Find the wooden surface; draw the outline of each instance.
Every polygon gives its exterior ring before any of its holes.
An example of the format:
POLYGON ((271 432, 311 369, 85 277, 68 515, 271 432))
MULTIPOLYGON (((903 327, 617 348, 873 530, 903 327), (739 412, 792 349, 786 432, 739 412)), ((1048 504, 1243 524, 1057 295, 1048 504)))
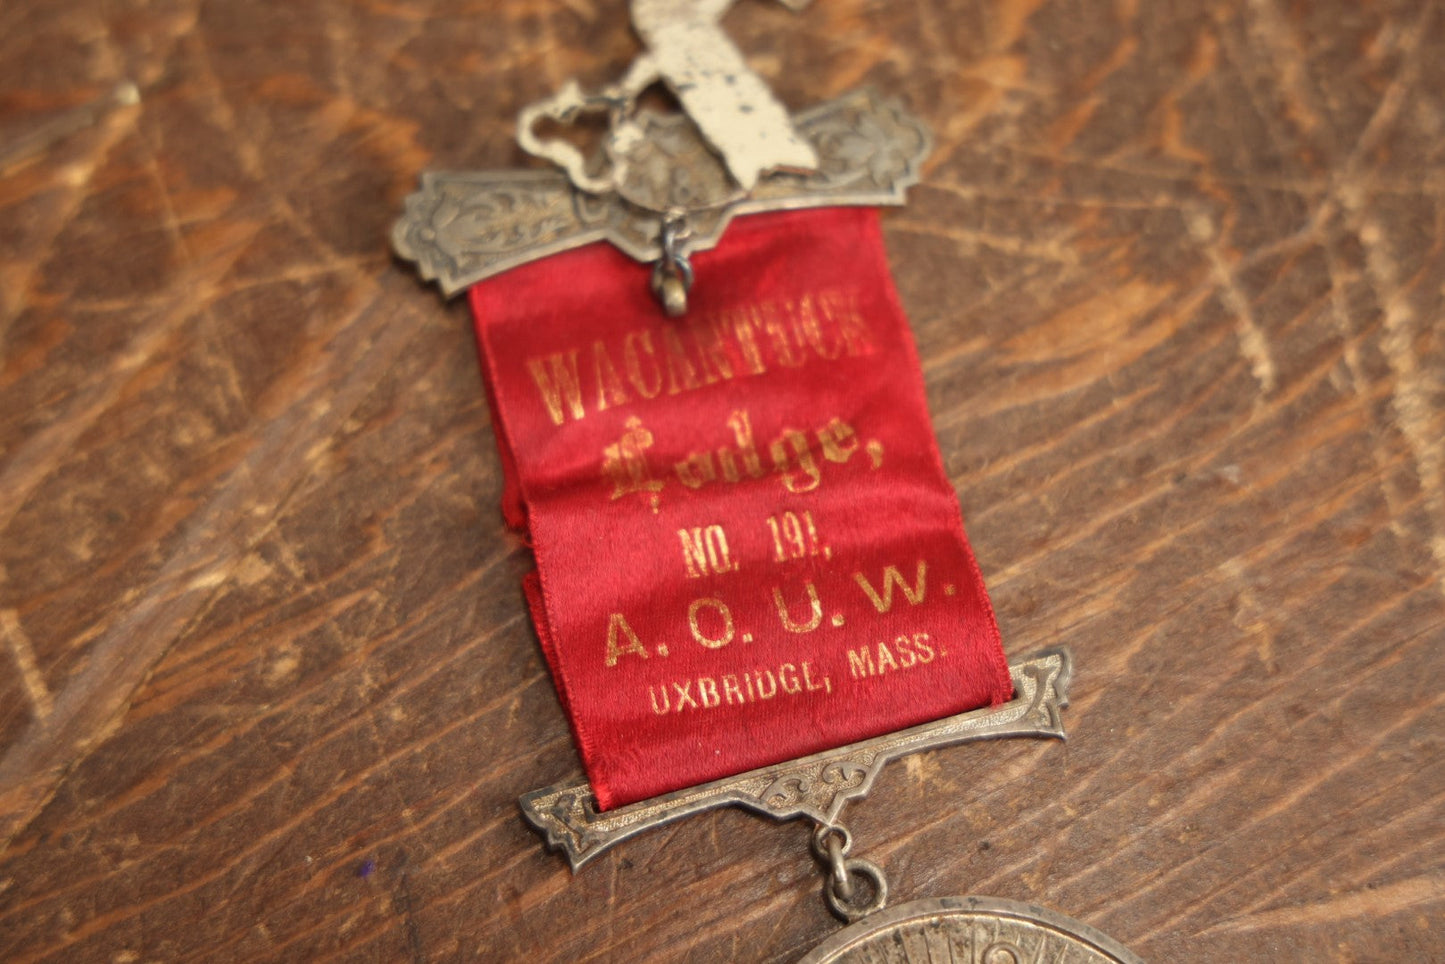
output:
MULTIPOLYGON (((463 306, 444 304, 387 254, 386 230, 422 169, 516 167, 511 118, 574 73, 593 85, 618 75, 636 51, 621 1, 7 0, 0 8, 0 953, 4 961, 792 960, 832 930, 802 829, 723 811, 626 843, 574 878, 518 817, 518 794, 579 772, 518 588, 530 557, 500 523, 498 466, 463 306), (141 102, 85 111, 127 80, 141 102)), ((1045 904, 1106 930, 1151 961, 1445 961, 1445 10, 1433 2, 822 0, 797 17, 775 4, 740 2, 727 26, 786 103, 797 108, 867 82, 904 97, 934 125, 940 145, 908 209, 885 217, 890 258, 919 339, 938 437, 1013 654, 1064 642, 1078 659, 1067 745, 1016 742, 957 748, 896 765, 850 817, 860 852, 885 866, 898 899, 975 892, 1045 904)))

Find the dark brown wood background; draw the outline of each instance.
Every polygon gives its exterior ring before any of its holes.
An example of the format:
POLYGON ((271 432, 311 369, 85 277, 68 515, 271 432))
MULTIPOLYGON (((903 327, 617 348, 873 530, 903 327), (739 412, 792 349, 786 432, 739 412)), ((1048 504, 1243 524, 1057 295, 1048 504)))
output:
MULTIPOLYGON (((422 169, 517 167, 511 118, 573 74, 594 85, 619 74, 636 51, 622 0, 74 0, 5 0, 0 28, 0 960, 83 962, 286 960, 790 961, 832 930, 802 829, 723 811, 624 844, 575 877, 520 820, 517 795, 580 772, 518 589, 530 557, 499 519, 499 472, 466 318, 388 256, 386 231, 422 169), (139 104, 107 105, 124 81, 140 88, 139 104)), ((1067 745, 1016 742, 957 748, 898 763, 850 817, 860 852, 886 866, 898 899, 976 892, 1045 904, 1109 931, 1151 961, 1445 961, 1445 8, 1427 1, 821 0, 802 15, 748 0, 727 25, 786 103, 798 108, 866 82, 902 96, 933 123, 940 145, 908 209, 885 216, 890 258, 919 339, 939 439, 1012 654, 1068 643, 1078 663, 1067 745)))

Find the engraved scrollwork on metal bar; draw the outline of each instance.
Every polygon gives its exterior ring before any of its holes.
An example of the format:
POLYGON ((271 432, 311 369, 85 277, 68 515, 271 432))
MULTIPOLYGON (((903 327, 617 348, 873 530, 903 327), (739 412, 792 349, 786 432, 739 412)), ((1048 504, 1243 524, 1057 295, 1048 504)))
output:
POLYGON ((809 173, 776 172, 760 179, 749 194, 738 196, 727 187, 727 173, 686 116, 639 112, 635 119, 641 136, 630 149, 625 179, 613 193, 593 194, 577 189, 561 171, 425 173, 419 191, 406 198, 404 213, 392 229, 392 245, 400 257, 416 263, 423 278, 436 281, 448 296, 504 270, 599 240, 607 240, 639 262, 654 262, 661 256, 661 228, 667 212, 686 211, 690 253, 714 248, 733 217, 762 212, 830 206, 902 205, 906 190, 919 180, 921 164, 932 147, 927 126, 900 106, 865 88, 793 116, 794 124, 818 155, 817 169, 809 173))
POLYGON ((686 816, 724 806, 739 806, 778 820, 808 818, 822 825, 836 825, 846 803, 866 796, 885 762, 916 752, 972 741, 1013 737, 1065 737, 1060 711, 1067 705, 1067 689, 1071 674, 1071 658, 1066 648, 1046 650, 1011 665, 1015 699, 996 707, 979 709, 817 754, 682 790, 599 813, 589 785, 581 780, 527 793, 519 800, 526 819, 545 835, 550 847, 564 851, 574 871, 608 848, 636 834, 686 816))

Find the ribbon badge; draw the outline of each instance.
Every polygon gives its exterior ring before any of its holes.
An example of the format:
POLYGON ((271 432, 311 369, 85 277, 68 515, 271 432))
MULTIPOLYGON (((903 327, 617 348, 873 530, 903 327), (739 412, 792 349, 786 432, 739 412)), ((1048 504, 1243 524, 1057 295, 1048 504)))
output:
MULTIPOLYGON (((839 821, 843 806, 867 793, 883 764, 901 755, 961 742, 1009 736, 1060 737, 1072 665, 1062 649, 1010 664, 930 424, 915 347, 889 272, 875 207, 901 204, 931 146, 927 127, 900 106, 866 89, 790 116, 718 26, 732 0, 631 0, 632 19, 645 48, 618 83, 590 94, 573 82, 520 114, 519 143, 554 166, 548 171, 426 173, 393 231, 394 248, 449 295, 467 290, 504 477, 503 516, 530 544, 537 566, 522 582, 537 634, 587 775, 522 796, 523 813, 577 867, 635 833, 712 807, 738 805, 776 819, 812 819, 830 908, 849 922, 880 911, 888 896, 882 870, 850 855, 851 837, 839 821), (608 131, 592 155, 538 131, 601 113, 608 131), (642 92, 660 81, 677 97, 680 113, 639 106, 642 92)), ((918 920, 982 915, 1000 926, 1052 928, 1050 938, 1124 964, 1137 960, 1106 938, 1058 915, 988 898, 908 904, 872 918, 877 933, 918 920)), ((817 952, 820 962, 852 940, 852 927, 817 952)))

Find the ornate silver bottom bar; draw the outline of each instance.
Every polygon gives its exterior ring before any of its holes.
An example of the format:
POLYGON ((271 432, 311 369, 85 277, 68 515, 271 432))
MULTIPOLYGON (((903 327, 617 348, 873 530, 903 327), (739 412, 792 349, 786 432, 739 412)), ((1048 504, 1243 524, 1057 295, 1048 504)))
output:
POLYGON ((1010 666, 1015 698, 997 707, 979 709, 824 752, 685 789, 599 813, 589 784, 581 780, 533 791, 519 798, 525 818, 546 835, 548 846, 565 852, 574 872, 590 859, 629 837, 683 817, 723 806, 740 806, 777 820, 808 818, 824 826, 835 825, 846 803, 866 796, 884 763, 908 754, 972 741, 1016 737, 1066 738, 1059 711, 1068 704, 1067 689, 1073 667, 1067 648, 1043 650, 1010 666))

